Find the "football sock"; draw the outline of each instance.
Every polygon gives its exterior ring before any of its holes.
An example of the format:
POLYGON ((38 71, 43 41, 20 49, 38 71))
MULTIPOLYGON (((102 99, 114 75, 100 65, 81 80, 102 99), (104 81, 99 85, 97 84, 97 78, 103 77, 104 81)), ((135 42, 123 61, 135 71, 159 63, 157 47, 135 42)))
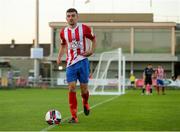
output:
POLYGON ((150 92, 150 85, 148 85, 150 84, 146 85, 146 94, 149 94, 150 92))
POLYGON ((143 88, 142 91, 143 95, 145 92, 145 88, 143 88))
POLYGON ((87 93, 84 93, 80 96, 82 96, 82 99, 83 105, 88 104, 89 92, 88 90, 87 93))
POLYGON ((76 92, 69 92, 69 102, 70 110, 72 117, 77 118, 77 103, 76 92))
POLYGON ((166 93, 165 92, 165 87, 162 87, 162 94, 166 93))
POLYGON ((150 93, 152 93, 152 88, 150 88, 150 93))

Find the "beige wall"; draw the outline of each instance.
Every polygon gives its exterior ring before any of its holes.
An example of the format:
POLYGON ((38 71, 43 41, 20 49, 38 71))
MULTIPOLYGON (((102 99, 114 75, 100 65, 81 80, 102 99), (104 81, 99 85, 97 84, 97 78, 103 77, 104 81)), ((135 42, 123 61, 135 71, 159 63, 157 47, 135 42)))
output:
POLYGON ((79 21, 82 22, 153 22, 153 14, 151 13, 126 13, 122 14, 121 12, 121 14, 115 13, 117 14, 113 13, 114 14, 110 13, 83 13, 85 14, 81 13, 79 15, 79 21))

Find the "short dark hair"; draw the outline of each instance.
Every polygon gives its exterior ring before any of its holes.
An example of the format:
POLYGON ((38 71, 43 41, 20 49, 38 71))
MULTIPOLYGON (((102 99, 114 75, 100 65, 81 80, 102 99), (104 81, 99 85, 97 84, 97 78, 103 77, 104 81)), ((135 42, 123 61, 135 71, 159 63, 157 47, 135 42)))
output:
POLYGON ((74 8, 70 8, 65 12, 67 13, 72 12, 76 12, 74 13, 78 14, 78 11, 74 8))

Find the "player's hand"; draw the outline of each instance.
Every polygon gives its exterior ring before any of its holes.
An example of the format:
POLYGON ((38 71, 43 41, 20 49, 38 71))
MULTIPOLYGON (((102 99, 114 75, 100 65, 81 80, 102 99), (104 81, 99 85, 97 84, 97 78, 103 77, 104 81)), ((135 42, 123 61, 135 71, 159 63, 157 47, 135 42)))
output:
POLYGON ((62 63, 61 59, 59 58, 58 57, 56 61, 58 65, 62 63))
POLYGON ((87 57, 91 56, 94 52, 91 50, 84 52, 82 55, 86 57, 87 57))

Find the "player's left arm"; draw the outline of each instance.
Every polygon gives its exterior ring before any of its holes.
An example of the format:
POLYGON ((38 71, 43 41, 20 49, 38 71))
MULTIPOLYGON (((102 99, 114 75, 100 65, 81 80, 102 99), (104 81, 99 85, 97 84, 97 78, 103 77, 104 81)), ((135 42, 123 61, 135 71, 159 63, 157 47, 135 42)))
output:
POLYGON ((85 37, 91 40, 92 44, 91 48, 87 51, 84 53, 83 52, 83 56, 88 57, 92 55, 95 51, 96 45, 96 39, 95 35, 91 32, 91 30, 88 26, 84 26, 86 27, 84 33, 85 31, 85 37))
POLYGON ((143 81, 145 81, 146 75, 145 74, 146 70, 144 68, 143 75, 143 81))
POLYGON ((156 79, 158 75, 158 71, 156 70, 154 70, 154 76, 156 79))
POLYGON ((155 74, 157 73, 155 73, 156 71, 156 70, 152 68, 152 73, 151 77, 152 81, 156 76, 155 74))
POLYGON ((90 56, 95 52, 96 42, 95 37, 92 41, 91 39, 92 44, 91 49, 87 51, 82 55, 88 57, 90 56))
POLYGON ((163 68, 163 78, 166 79, 167 79, 167 76, 163 68))

